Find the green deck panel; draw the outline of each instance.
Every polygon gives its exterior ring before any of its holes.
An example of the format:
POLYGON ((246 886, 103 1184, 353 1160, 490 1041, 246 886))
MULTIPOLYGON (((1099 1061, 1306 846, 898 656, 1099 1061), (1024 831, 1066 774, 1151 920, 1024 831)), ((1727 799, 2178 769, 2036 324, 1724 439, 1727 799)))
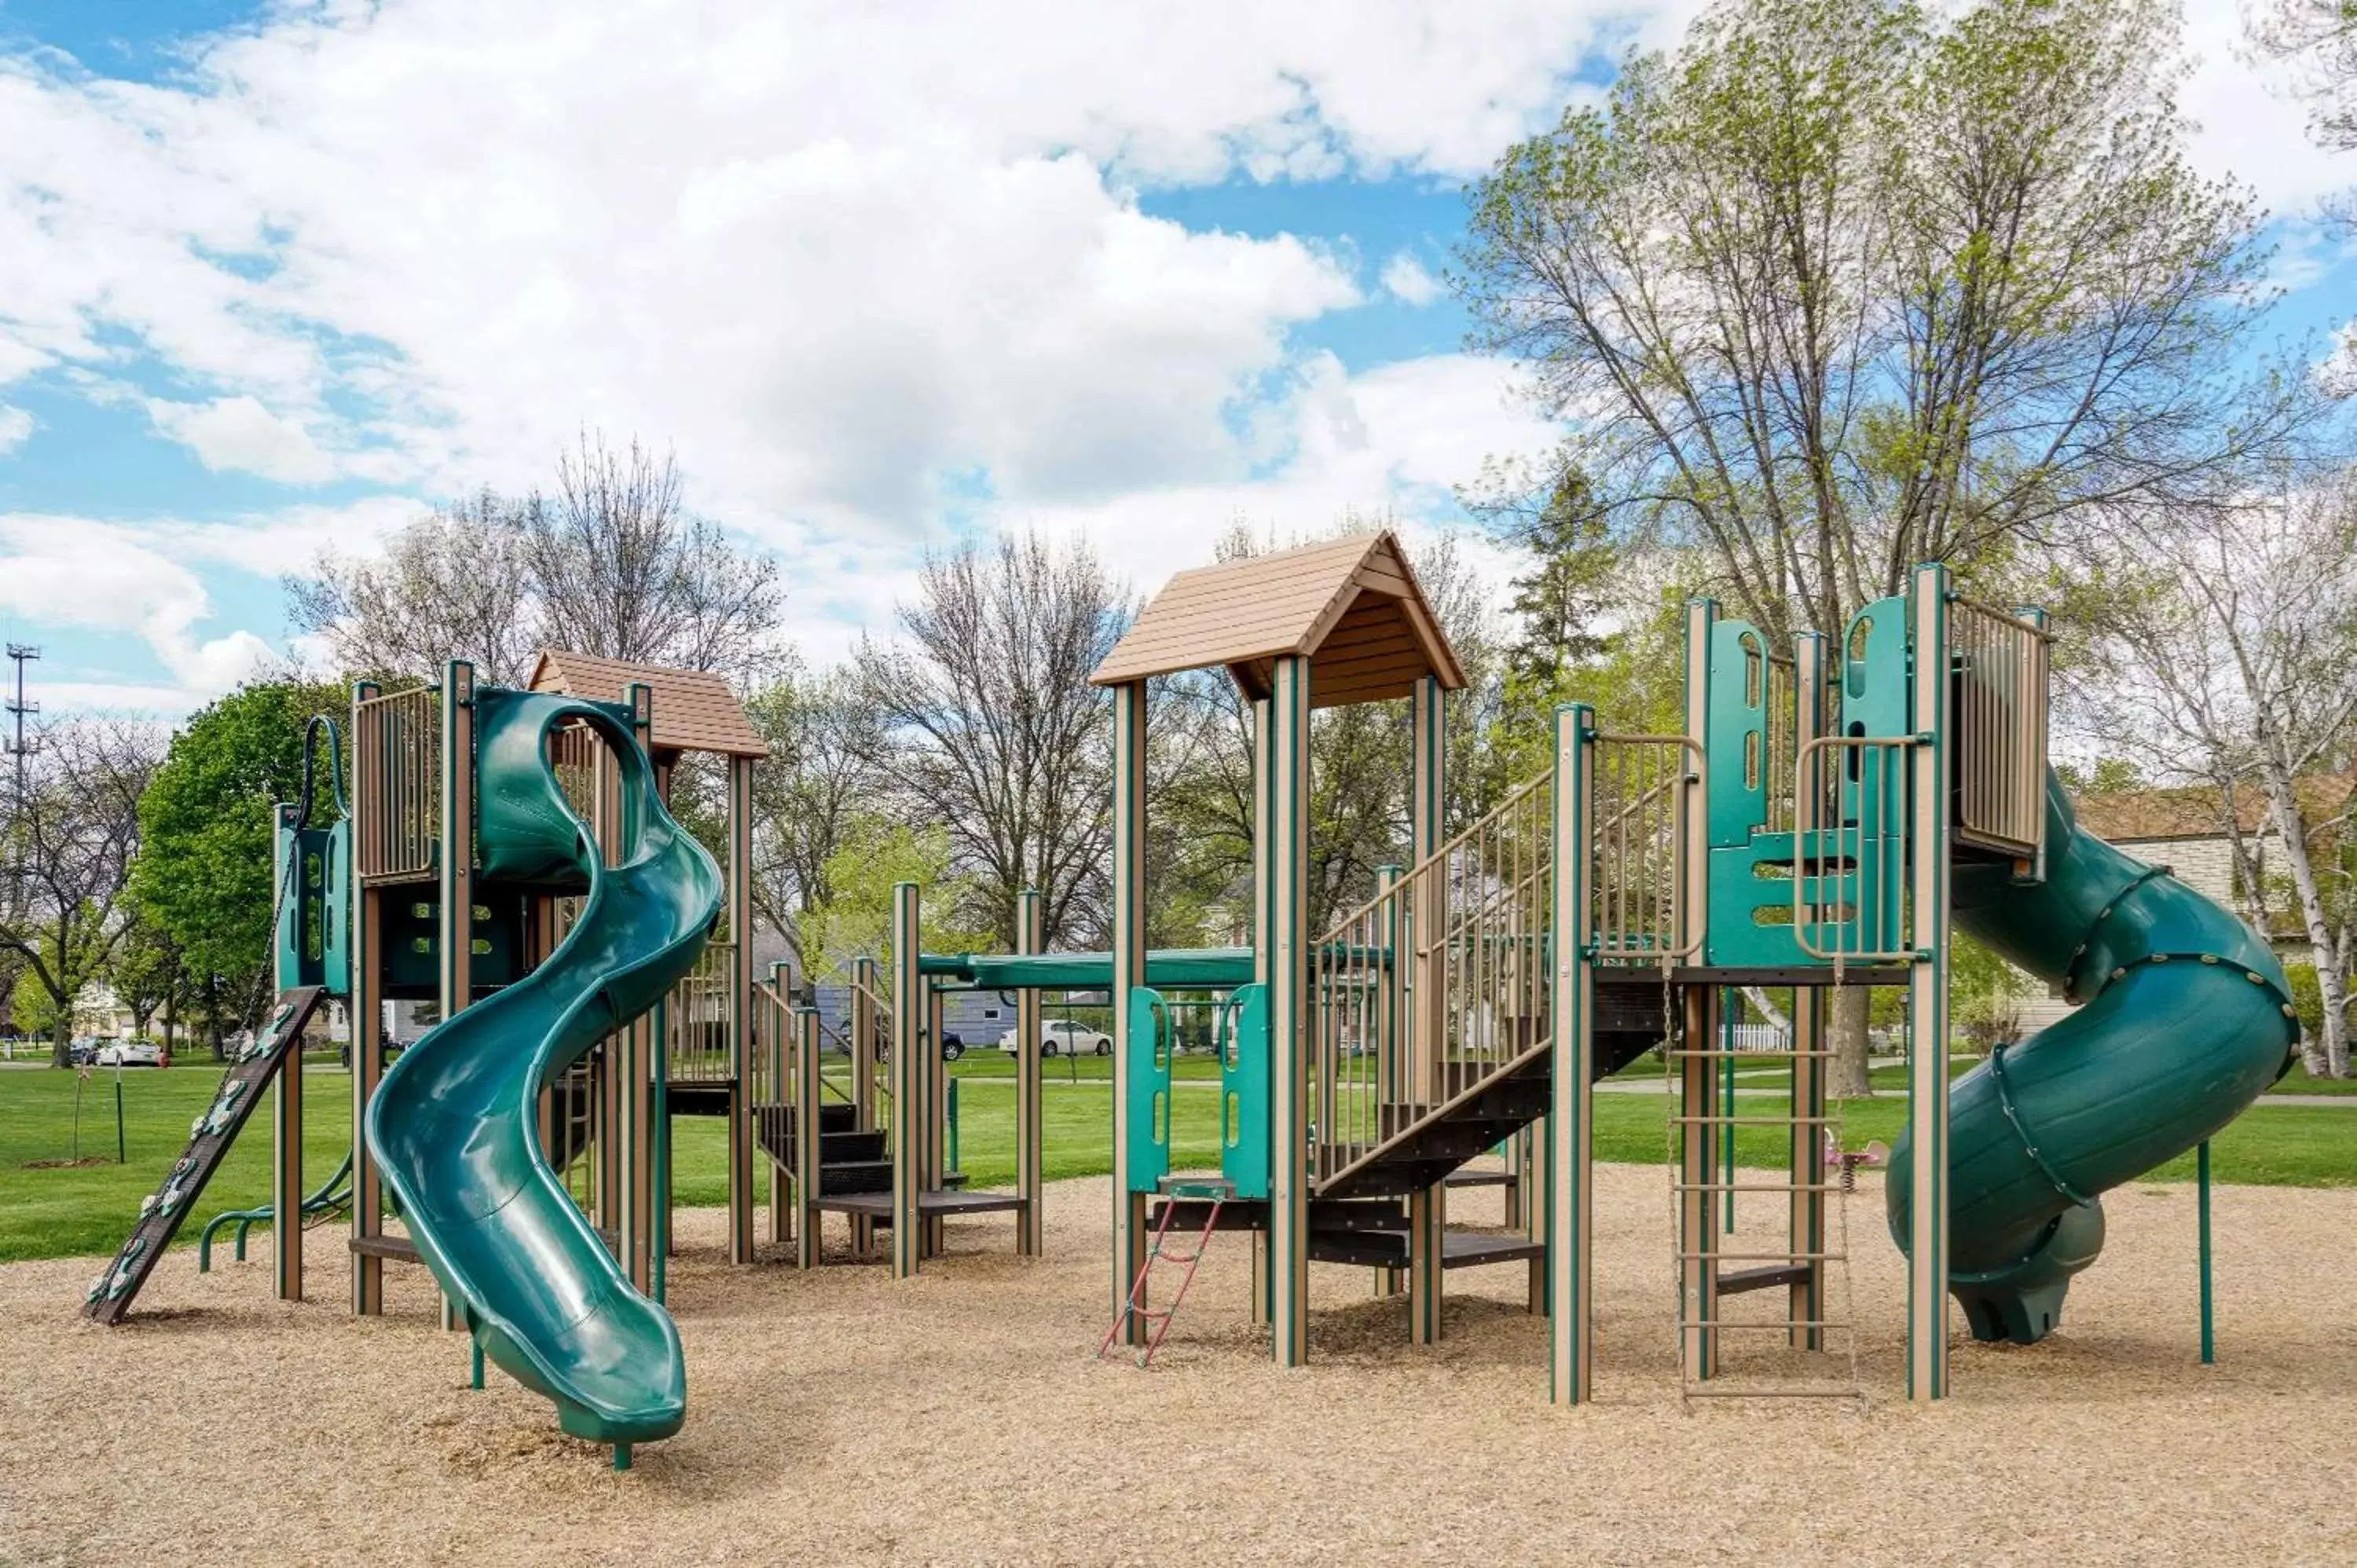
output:
POLYGON ((1130 1133, 1125 1186, 1132 1193, 1155 1193, 1169 1172, 1172 1116, 1172 1032, 1169 1010, 1160 993, 1146 986, 1131 991, 1128 1069, 1125 1109, 1130 1133))
POLYGON ((1222 1174, 1236 1197, 1265 1200, 1271 1186, 1271 1057, 1266 984, 1256 983, 1235 991, 1214 1028, 1221 1063, 1222 1174))

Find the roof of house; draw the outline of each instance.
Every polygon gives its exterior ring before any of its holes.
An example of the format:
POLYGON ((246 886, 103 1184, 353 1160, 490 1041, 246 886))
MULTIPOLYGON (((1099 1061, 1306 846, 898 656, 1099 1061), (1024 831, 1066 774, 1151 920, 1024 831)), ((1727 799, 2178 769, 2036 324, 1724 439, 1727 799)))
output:
MULTIPOLYGON (((2081 794, 2073 801, 2079 823, 2094 835, 2112 843, 2222 838, 2224 819, 2219 789, 2204 785, 2081 794)), ((2348 809, 2357 773, 2302 775, 2294 784, 2311 832, 2348 809)), ((2255 788, 2237 790, 2234 803, 2238 826, 2247 833, 2272 830, 2265 795, 2255 788)))
POLYGON ((765 758, 770 749, 721 676, 712 672, 673 669, 563 650, 544 650, 539 656, 529 684, 531 689, 619 703, 631 682, 646 683, 652 692, 651 745, 657 751, 693 751, 765 758))
POLYGON ((1389 531, 1333 540, 1179 573, 1162 588, 1090 678, 1098 685, 1115 685, 1188 670, 1223 665, 1249 697, 1267 695, 1275 659, 1297 655, 1309 658, 1311 705, 1325 706, 1405 696, 1422 675, 1435 675, 1446 690, 1464 687, 1466 678, 1394 535, 1389 531))

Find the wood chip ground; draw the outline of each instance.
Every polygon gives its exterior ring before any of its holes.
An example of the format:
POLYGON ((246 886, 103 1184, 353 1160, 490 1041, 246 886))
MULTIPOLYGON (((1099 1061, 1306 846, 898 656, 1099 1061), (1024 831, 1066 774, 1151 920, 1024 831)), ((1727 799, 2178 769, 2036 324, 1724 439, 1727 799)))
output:
MULTIPOLYGON (((1051 1187, 1047 1260, 1015 1259, 1005 1219, 953 1224, 950 1256, 897 1285, 880 1267, 727 1269, 718 1215, 686 1214, 672 1301, 690 1355, 690 1424, 617 1476, 598 1450, 558 1435, 548 1404, 494 1373, 487 1392, 468 1391, 465 1340, 437 1331, 427 1276, 391 1264, 383 1318, 349 1318, 339 1233, 314 1231, 311 1303, 274 1302, 267 1255, 199 1277, 191 1253, 169 1259, 124 1326, 102 1330, 74 1315, 95 1259, 0 1267, 0 1563, 2357 1563, 2357 1192, 2227 1187, 2217 1193, 2219 1365, 2198 1365, 2193 1191, 2138 1185, 2110 1196, 2111 1247, 2072 1293, 2065 1330, 2036 1348, 1954 1348, 1954 1400, 1925 1411, 1900 1400, 1903 1277, 1870 1179, 1850 1213, 1867 1403, 1681 1405, 1669 1335, 1670 1197, 1659 1169, 1600 1172, 1599 1402, 1566 1412, 1544 1403, 1543 1322, 1523 1313, 1521 1267, 1452 1274, 1444 1345, 1406 1346, 1402 1304, 1375 1298, 1367 1271, 1318 1271, 1310 1369, 1284 1373, 1263 1359, 1246 1310, 1247 1242, 1222 1236, 1154 1367, 1092 1359, 1108 1311, 1105 1183, 1051 1187)), ((1452 1199, 1458 1219, 1495 1218, 1499 1197, 1482 1189, 1452 1199)), ((1744 1217, 1738 1245, 1770 1236, 1766 1210, 1744 1217)))

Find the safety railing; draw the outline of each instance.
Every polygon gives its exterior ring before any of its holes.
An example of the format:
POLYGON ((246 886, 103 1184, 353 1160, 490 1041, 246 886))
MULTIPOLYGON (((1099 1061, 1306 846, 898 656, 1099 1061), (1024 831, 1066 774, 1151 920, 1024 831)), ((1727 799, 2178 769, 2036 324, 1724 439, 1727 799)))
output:
POLYGON ((604 743, 597 732, 584 724, 575 723, 559 727, 548 736, 549 761, 561 789, 572 809, 584 822, 594 822, 596 816, 599 764, 604 753, 604 743))
POLYGON ((436 869, 440 828, 441 789, 441 724, 439 687, 425 685, 356 702, 353 713, 356 841, 353 853, 358 875, 365 881, 419 875, 436 869))
POLYGON ((1702 945, 1701 865, 1689 854, 1689 833, 1701 811, 1702 751, 1698 744, 1684 736, 1599 733, 1593 737, 1589 841, 1591 847, 1590 914, 1595 956, 1600 963, 1667 965, 1694 956, 1702 945))
POLYGON ((1964 843, 2028 858, 2037 855, 2043 844, 2049 712, 2050 638, 2044 628, 2031 621, 1959 596, 1950 599, 1949 636, 1957 679, 1952 711, 1952 766, 1955 804, 1954 834, 1964 843))
POLYGON ((1796 795, 1799 807, 1792 882, 1794 938, 1803 953, 1840 968, 1846 963, 1910 961, 1913 956, 1912 924, 1907 886, 1912 736, 1824 736, 1811 741, 1800 750, 1796 795))
POLYGON ((731 1037, 731 994, 736 952, 734 942, 708 941, 693 970, 674 983, 667 998, 665 1023, 669 1036, 667 1074, 672 1082, 725 1082, 734 1075, 735 1066, 731 1037))
POLYGON ((1311 949, 1308 993, 1316 1169, 1321 1180, 1412 1123, 1418 1112, 1465 1090, 1546 1039, 1549 993, 1545 958, 1555 867, 1552 773, 1516 788, 1496 809, 1331 927, 1311 949))

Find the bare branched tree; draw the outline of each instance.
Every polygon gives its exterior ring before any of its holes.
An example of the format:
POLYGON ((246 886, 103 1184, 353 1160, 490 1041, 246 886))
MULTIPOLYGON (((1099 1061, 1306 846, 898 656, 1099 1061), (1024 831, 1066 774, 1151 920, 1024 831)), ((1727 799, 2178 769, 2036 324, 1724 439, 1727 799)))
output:
POLYGON ((321 639, 340 669, 356 673, 430 677, 450 658, 469 659, 485 682, 517 686, 528 679, 544 631, 528 555, 523 519, 530 503, 504 498, 487 489, 468 499, 443 506, 395 535, 379 559, 348 559, 329 550, 317 557, 308 576, 285 578, 289 617, 297 630, 321 639))
POLYGON ((2346 771, 2357 729, 2357 470, 2344 470, 2319 484, 2287 485, 2260 503, 2159 519, 2115 542, 2088 576, 2108 603, 2075 693, 2101 741, 2148 774, 2201 780, 2214 789, 2249 908, 2264 932, 2287 901, 2306 938, 2322 1000, 2321 1036, 2307 1043, 2311 1072, 2348 1077, 2351 938, 2357 922, 2357 890, 2350 886, 2351 801, 2339 792, 2318 798, 2316 776, 2346 771), (2256 832, 2245 824, 2244 805, 2255 794, 2262 807, 2256 832), (2287 899, 2270 886, 2269 858, 2279 860, 2287 899))
MULTIPOLYGON (((803 916, 832 902, 835 894, 827 869, 882 791, 877 768, 885 746, 885 726, 847 671, 812 673, 791 669, 748 701, 748 709, 755 727, 771 746, 770 757, 754 773, 753 895, 757 917, 797 943, 803 916)), ((809 955, 798 953, 804 973, 810 972, 809 955)))
POLYGON ((556 494, 524 510, 524 555, 548 637, 555 646, 620 660, 750 674, 772 664, 779 610, 778 565, 773 557, 748 555, 734 550, 716 523, 686 511, 677 464, 668 454, 659 460, 635 440, 618 451, 600 435, 582 434, 575 449, 559 456, 556 494))
POLYGON ((430 678, 448 658, 469 658, 486 681, 512 686, 529 679, 535 653, 544 646, 757 680, 778 668, 785 653, 777 634, 782 596, 775 557, 737 549, 717 524, 685 510, 679 472, 671 457, 655 458, 635 441, 619 451, 587 432, 558 461, 555 494, 503 497, 490 491, 438 510, 394 536, 381 560, 352 560, 324 552, 307 575, 285 579, 289 617, 296 630, 322 638, 339 665, 352 672, 430 678))
POLYGON ((1049 940, 1075 946, 1103 942, 1106 929, 1111 747, 1109 703, 1087 682, 1132 612, 1126 592, 1084 544, 1060 551, 1036 533, 927 558, 915 603, 899 609, 899 640, 888 645, 864 640, 854 660, 862 695, 888 732, 880 773, 897 793, 901 819, 947 828, 956 868, 979 904, 963 921, 1012 950, 1019 894, 1027 886, 1040 890, 1049 940))
POLYGON ((139 840, 137 802, 160 757, 156 737, 143 726, 102 720, 79 720, 44 725, 22 800, 13 802, 0 849, 0 865, 11 884, 0 918, 0 946, 18 967, 18 986, 37 985, 55 1011, 54 1060, 67 1066, 75 1001, 85 986, 104 974, 128 924, 122 904, 139 840))

